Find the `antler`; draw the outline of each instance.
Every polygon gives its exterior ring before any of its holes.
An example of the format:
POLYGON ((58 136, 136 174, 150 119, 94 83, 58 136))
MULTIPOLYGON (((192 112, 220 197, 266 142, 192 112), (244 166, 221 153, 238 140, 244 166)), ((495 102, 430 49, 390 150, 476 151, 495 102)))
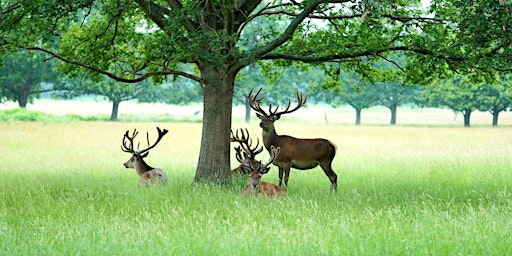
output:
POLYGON ((272 108, 272 104, 269 104, 269 114, 265 114, 267 113, 262 109, 260 105, 262 100, 265 98, 262 95, 259 99, 258 97, 260 92, 261 92, 262 88, 259 89, 255 95, 252 95, 254 88, 250 91, 248 98, 249 98, 249 105, 257 112, 262 115, 267 116, 274 116, 278 117, 283 114, 291 113, 297 110, 301 107, 307 102, 308 96, 308 94, 304 98, 303 94, 296 90, 296 94, 298 102, 297 106, 290 110, 291 102, 289 98, 288 103, 286 109, 283 111, 279 111, 278 113, 279 106, 277 106, 273 111, 272 108))
POLYGON ((254 110, 258 113, 265 116, 268 116, 264 110, 260 107, 261 102, 264 98, 262 95, 259 99, 258 96, 260 92, 261 92, 262 88, 259 89, 255 95, 252 95, 254 88, 252 88, 248 96, 249 102, 249 104, 253 110, 254 110))
POLYGON ((124 152, 141 154, 148 151, 156 146, 160 141, 163 137, 164 135, 168 133, 168 132, 167 128, 162 131, 158 126, 157 128, 158 134, 158 138, 154 144, 150 146, 149 137, 149 133, 147 133, 147 139, 148 147, 142 150, 135 151, 133 146, 133 142, 134 138, 138 135, 138 133, 135 128, 133 132, 131 138, 129 135, 129 130, 126 131, 123 138, 123 143, 121 147, 124 152), (131 143, 127 146, 126 139, 131 143))
POLYGON ((122 143, 121 147, 122 151, 129 153, 134 153, 133 144, 133 140, 138 133, 136 129, 134 129, 134 130, 131 137, 129 135, 129 130, 127 130, 123 137, 122 143), (131 144, 127 145, 126 140, 127 138, 130 143, 131 144))
POLYGON ((236 155, 236 159, 241 163, 244 168, 241 168, 242 173, 246 174, 250 174, 252 168, 250 164, 250 159, 248 162, 246 153, 244 150, 244 156, 242 159, 242 150, 240 146, 236 146, 238 147, 235 147, 236 155))
POLYGON ((244 151, 247 155, 247 159, 248 158, 254 159, 256 155, 262 152, 263 148, 263 146, 261 146, 258 150, 259 144, 259 139, 257 139, 257 142, 255 147, 251 147, 252 143, 252 139, 249 138, 249 133, 247 129, 245 129, 245 133, 242 128, 240 128, 241 138, 239 135, 238 130, 236 130, 236 136, 231 130, 231 142, 238 142, 241 146, 244 151))
POLYGON ((280 152, 280 147, 275 148, 272 144, 271 148, 270 153, 271 151, 271 157, 267 163, 263 165, 262 165, 260 160, 259 165, 258 171, 262 174, 268 173, 267 172, 271 169, 267 167, 276 159, 280 152))

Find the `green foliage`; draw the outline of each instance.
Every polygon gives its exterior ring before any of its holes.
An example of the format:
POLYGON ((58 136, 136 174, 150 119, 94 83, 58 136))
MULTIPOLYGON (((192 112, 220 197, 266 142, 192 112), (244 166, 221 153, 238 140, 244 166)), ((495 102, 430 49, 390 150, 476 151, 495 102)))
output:
POLYGON ((47 60, 47 56, 39 52, 30 51, 18 52, 14 54, 7 55, 2 58, 3 66, 0 66, 0 102, 5 101, 17 101, 21 107, 26 107, 26 104, 34 99, 39 97, 40 93, 52 90, 53 84, 59 82, 59 77, 54 71, 55 61, 47 60), (42 83, 46 83, 46 88, 43 87, 42 83))
POLYGON ((421 102, 425 102, 429 106, 437 107, 441 106, 445 106, 455 111, 461 112, 467 110, 473 111, 478 108, 479 87, 473 83, 466 77, 458 76, 457 78, 439 81, 435 86, 427 86, 423 87, 422 94, 418 98, 421 102))
POLYGON ((478 109, 482 111, 489 111, 490 113, 494 113, 504 111, 508 109, 512 104, 512 74, 507 76, 492 83, 485 83, 479 84, 479 91, 478 109))
POLYGON ((429 58, 428 55, 424 56, 417 55, 413 58, 408 59, 412 65, 408 69, 413 79, 431 81, 437 77, 444 78, 449 75, 451 70, 456 70, 461 73, 476 73, 480 74, 471 78, 478 82, 493 80, 495 72, 510 72, 510 68, 506 66, 504 60, 511 57, 512 51, 511 44, 512 36, 509 30, 512 24, 509 18, 512 8, 512 1, 452 1, 432 0, 429 8, 436 18, 443 21, 441 26, 434 24, 422 27, 422 36, 414 38, 413 43, 419 46, 423 44, 433 48, 440 58, 429 58), (428 74, 428 70, 439 70, 439 74, 428 74), (446 62, 443 56, 452 56, 446 62), (449 71, 446 73, 442 70, 449 71))

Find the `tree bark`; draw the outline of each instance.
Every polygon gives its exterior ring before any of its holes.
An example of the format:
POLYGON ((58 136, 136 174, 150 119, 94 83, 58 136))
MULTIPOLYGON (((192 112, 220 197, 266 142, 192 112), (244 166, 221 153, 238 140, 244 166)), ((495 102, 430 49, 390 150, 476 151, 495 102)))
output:
POLYGON ((498 126, 498 121, 500 110, 496 107, 495 106, 492 112, 493 119, 492 120, 492 126, 494 127, 498 126))
POLYGON ((224 74, 220 71, 207 67, 201 70, 202 84, 204 101, 203 106, 204 110, 203 115, 201 144, 199 156, 194 182, 199 183, 229 184, 232 182, 230 164, 230 137, 232 113, 232 105, 234 89, 234 79, 236 74, 224 74))
POLYGON ((390 125, 394 125, 396 124, 397 110, 397 106, 396 104, 392 104, 389 108, 391 112, 391 116, 390 125))
POLYGON ((20 88, 18 92, 18 104, 20 108, 26 108, 28 102, 29 94, 30 96, 31 85, 27 84, 23 84, 25 85, 21 87, 20 88))
POLYGON ((362 109, 360 108, 355 108, 356 112, 356 118, 355 125, 358 126, 361 124, 361 115, 362 109))
POLYGON ((110 121, 117 121, 118 119, 118 114, 119 106, 122 100, 116 99, 112 101, 113 105, 112 104, 112 109, 110 119, 110 121))
POLYGON ((494 127, 498 126, 498 122, 499 112, 495 112, 493 113, 492 126, 494 127))
POLYGON ((467 109, 463 111, 464 121, 464 127, 470 127, 470 118, 472 111, 469 109, 467 109))

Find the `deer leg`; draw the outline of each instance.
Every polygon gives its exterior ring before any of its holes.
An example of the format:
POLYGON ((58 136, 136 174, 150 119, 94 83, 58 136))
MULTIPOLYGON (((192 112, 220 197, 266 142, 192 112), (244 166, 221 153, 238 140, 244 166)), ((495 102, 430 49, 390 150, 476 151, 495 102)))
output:
POLYGON ((279 186, 282 186, 283 180, 283 167, 279 166, 278 165, 279 171, 279 186))
POLYGON ((285 186, 287 189, 288 185, 288 181, 290 172, 290 166, 286 166, 288 167, 283 171, 285 172, 284 175, 285 176, 284 179, 285 186))
POLYGON ((337 177, 336 173, 332 170, 331 163, 326 163, 328 164, 321 164, 321 167, 330 180, 331 184, 330 189, 336 191, 337 191, 337 177))

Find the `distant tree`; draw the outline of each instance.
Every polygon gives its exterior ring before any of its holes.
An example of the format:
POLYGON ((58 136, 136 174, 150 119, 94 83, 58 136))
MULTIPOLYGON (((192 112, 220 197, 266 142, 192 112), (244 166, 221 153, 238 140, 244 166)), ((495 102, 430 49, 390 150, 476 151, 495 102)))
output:
POLYGON ((163 103, 177 105, 184 105, 192 103, 201 103, 203 98, 201 89, 199 85, 183 78, 179 78, 175 80, 168 80, 164 82, 160 85, 157 85, 150 83, 143 93, 138 96, 137 99, 140 102, 144 102, 163 103))
POLYGON ((147 80, 139 83, 130 83, 130 84, 118 82, 107 77, 103 77, 98 80, 96 76, 93 80, 88 78, 86 74, 82 74, 82 76, 69 79, 57 88, 60 90, 56 94, 58 97, 71 98, 79 97, 85 95, 92 95, 103 96, 113 103, 110 117, 110 121, 117 121, 118 117, 119 107, 121 102, 139 98, 140 97, 152 89, 154 89, 152 85, 147 80))
POLYGON ((3 56, 3 66, 0 66, 0 102, 5 101, 17 101, 20 108, 24 108, 42 93, 52 91, 52 84, 58 82, 60 76, 54 71, 55 63, 53 60, 46 60, 47 55, 37 51, 25 51, 3 56))
POLYGON ((390 110, 391 114, 390 124, 395 126, 397 117, 397 107, 405 104, 412 103, 415 97, 418 92, 412 85, 406 84, 404 85, 397 82, 391 81, 385 82, 380 82, 375 85, 375 89, 371 90, 371 92, 375 93, 375 97, 380 105, 387 107, 390 110))
POLYGON ((512 85, 510 80, 511 76, 510 75, 504 79, 497 80, 495 83, 483 83, 479 85, 479 91, 478 104, 477 108, 481 111, 486 111, 492 114, 492 126, 497 126, 500 113, 507 110, 512 104, 512 85))
POLYGON ((251 89, 257 90, 263 87, 267 84, 267 79, 261 73, 261 67, 256 64, 253 64, 248 66, 241 70, 237 77, 235 81, 235 89, 233 97, 233 103, 236 105, 245 105, 245 122, 249 123, 250 120, 251 110, 248 100, 248 95, 251 89))
POLYGON ((421 92, 416 99, 418 103, 424 106, 439 107, 446 107, 456 112, 462 113, 464 117, 464 127, 470 127, 470 119, 472 112, 476 110, 479 107, 480 87, 471 81, 468 77, 459 75, 451 79, 441 80, 435 83, 435 85, 423 86, 421 92))
POLYGON ((85 72, 78 76, 74 76, 65 83, 57 88, 59 89, 58 97, 70 98, 79 97, 85 95, 93 95, 102 96, 108 99, 112 104, 112 109, 110 119, 112 121, 117 121, 120 103, 124 101, 135 100, 139 102, 162 103, 181 105, 188 104, 192 102, 201 102, 202 98, 201 90, 196 84, 184 79, 179 79, 168 82, 164 82, 160 85, 155 85, 149 80, 145 80, 138 83, 122 83, 104 76, 98 77, 94 76, 89 78, 85 72))
POLYGON ((321 87, 331 91, 337 95, 336 99, 335 99, 330 102, 333 107, 338 107, 343 104, 349 104, 356 112, 356 116, 355 125, 361 125, 361 116, 362 110, 377 105, 377 100, 374 86, 365 85, 361 79, 357 79, 358 75, 353 75, 345 74, 338 80, 334 80, 329 78, 325 80, 321 87))

